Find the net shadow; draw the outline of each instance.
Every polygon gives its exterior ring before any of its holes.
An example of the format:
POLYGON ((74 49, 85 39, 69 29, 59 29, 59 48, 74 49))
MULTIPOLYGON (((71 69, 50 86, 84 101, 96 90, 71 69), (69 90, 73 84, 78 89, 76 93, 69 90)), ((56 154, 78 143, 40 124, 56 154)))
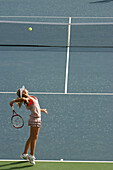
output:
POLYGON ((113 1, 113 0, 100 0, 102 1, 98 1, 90 2, 90 4, 103 3, 108 3, 113 1))

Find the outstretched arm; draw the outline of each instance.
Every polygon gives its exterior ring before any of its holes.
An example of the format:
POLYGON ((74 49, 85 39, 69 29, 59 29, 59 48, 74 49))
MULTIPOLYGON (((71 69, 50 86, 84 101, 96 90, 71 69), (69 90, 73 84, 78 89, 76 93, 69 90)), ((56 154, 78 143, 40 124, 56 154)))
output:
POLYGON ((23 98, 25 97, 17 99, 11 101, 10 104, 11 108, 13 106, 15 102, 22 102, 26 101, 27 104, 29 102, 29 98, 23 98))
POLYGON ((40 109, 42 113, 43 112, 46 113, 47 115, 48 113, 47 109, 40 109))

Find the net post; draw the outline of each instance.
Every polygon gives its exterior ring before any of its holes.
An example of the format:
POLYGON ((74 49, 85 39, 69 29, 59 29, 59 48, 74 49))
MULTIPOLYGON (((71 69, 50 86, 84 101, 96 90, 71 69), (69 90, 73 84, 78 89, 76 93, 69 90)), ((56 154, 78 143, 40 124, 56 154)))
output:
POLYGON ((68 78, 69 64, 69 57, 70 43, 71 29, 71 17, 69 17, 68 30, 68 35, 67 48, 67 56, 66 67, 66 71, 65 84, 65 94, 67 94, 68 78))

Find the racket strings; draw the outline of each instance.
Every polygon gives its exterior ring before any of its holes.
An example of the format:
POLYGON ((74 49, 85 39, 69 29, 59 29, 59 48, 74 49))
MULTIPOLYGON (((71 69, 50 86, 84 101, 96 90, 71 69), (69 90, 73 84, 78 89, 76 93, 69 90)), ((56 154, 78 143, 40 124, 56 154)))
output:
POLYGON ((12 117, 12 123, 14 127, 19 128, 23 126, 24 125, 24 121, 23 121, 22 117, 16 115, 12 117))

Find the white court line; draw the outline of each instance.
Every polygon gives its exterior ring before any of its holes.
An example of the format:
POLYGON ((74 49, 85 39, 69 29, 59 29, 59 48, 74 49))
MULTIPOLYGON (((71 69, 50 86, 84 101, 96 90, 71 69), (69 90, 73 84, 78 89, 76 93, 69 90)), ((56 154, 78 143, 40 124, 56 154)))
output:
MULTIPOLYGON (((15 17, 20 18, 22 18, 20 17, 25 18, 68 18, 70 17, 57 16, 0 16, 0 18, 5 17, 11 18, 9 17, 14 18, 12 17, 17 18, 15 17)), ((113 19, 113 17, 83 17, 85 16, 81 17, 77 16, 79 17, 71 17, 73 19, 74 18, 79 19, 83 19, 81 18, 86 19, 113 19)))
MULTIPOLYGON (((89 95, 96 96, 94 95, 101 96, 113 96, 113 93, 87 93, 89 92, 83 93, 62 93, 48 92, 29 92, 29 94, 33 94, 44 95, 89 95)), ((0 92, 0 94, 16 94, 16 92, 0 92)))
POLYGON ((65 17, 61 16, 63 17, 57 16, 0 16, 0 18, 43 18, 56 19, 68 19, 70 17, 65 17))
MULTIPOLYGON (((74 160, 76 161, 68 160, 62 160, 64 161, 60 160, 34 160, 37 162, 67 162, 80 163, 113 163, 113 161, 80 161, 78 160, 79 161, 74 160)), ((14 159, 0 159, 0 161, 24 161, 26 162, 26 161, 21 159, 21 160, 20 159, 14 160, 16 159, 12 160, 14 159)))
POLYGON ((41 95, 39 94, 44 95, 89 95, 96 96, 94 95, 105 96, 107 95, 110 96, 108 95, 112 96, 113 94, 113 93, 86 93, 88 92, 84 93, 61 93, 47 92, 29 92, 29 94, 37 94, 41 95))
POLYGON ((9 21, 1 20, 0 23, 4 23, 13 24, 34 24, 47 25, 68 25, 68 23, 61 23, 47 22, 34 22, 20 21, 9 21))
POLYGON ((0 92, 0 94, 16 94, 16 92, 0 92))
POLYGON ((77 23, 79 22, 75 23, 71 23, 71 25, 93 25, 91 26, 96 25, 113 25, 113 22, 95 22, 89 23, 90 22, 81 23, 77 23))
POLYGON ((66 67, 66 71, 65 84, 65 94, 67 94, 68 78, 68 74, 69 66, 69 54, 70 46, 70 42, 71 28, 71 24, 70 26, 71 22, 71 16, 69 19, 68 32, 68 37, 67 50, 67 56, 66 67))
MULTIPOLYGON (((82 25, 93 25, 91 26, 96 25, 113 25, 113 22, 96 22, 88 23, 90 22, 80 23, 61 23, 47 22, 35 22, 21 21, 14 21, 0 20, 0 23, 17 24, 38 24, 42 25, 40 24, 45 25, 69 25, 67 26, 72 25, 77 25, 75 26, 82 25)), ((69 19, 70 21, 71 16, 69 19)))
POLYGON ((73 20, 73 18, 80 19, 78 18, 83 19, 81 18, 86 19, 111 19, 112 18, 113 20, 113 17, 72 17, 73 20))
POLYGON ((50 92, 29 92, 29 94, 39 94, 52 95, 101 95, 99 96, 108 95, 113 95, 113 93, 86 93, 88 92, 84 93, 56 93, 52 92, 54 93, 50 92))

